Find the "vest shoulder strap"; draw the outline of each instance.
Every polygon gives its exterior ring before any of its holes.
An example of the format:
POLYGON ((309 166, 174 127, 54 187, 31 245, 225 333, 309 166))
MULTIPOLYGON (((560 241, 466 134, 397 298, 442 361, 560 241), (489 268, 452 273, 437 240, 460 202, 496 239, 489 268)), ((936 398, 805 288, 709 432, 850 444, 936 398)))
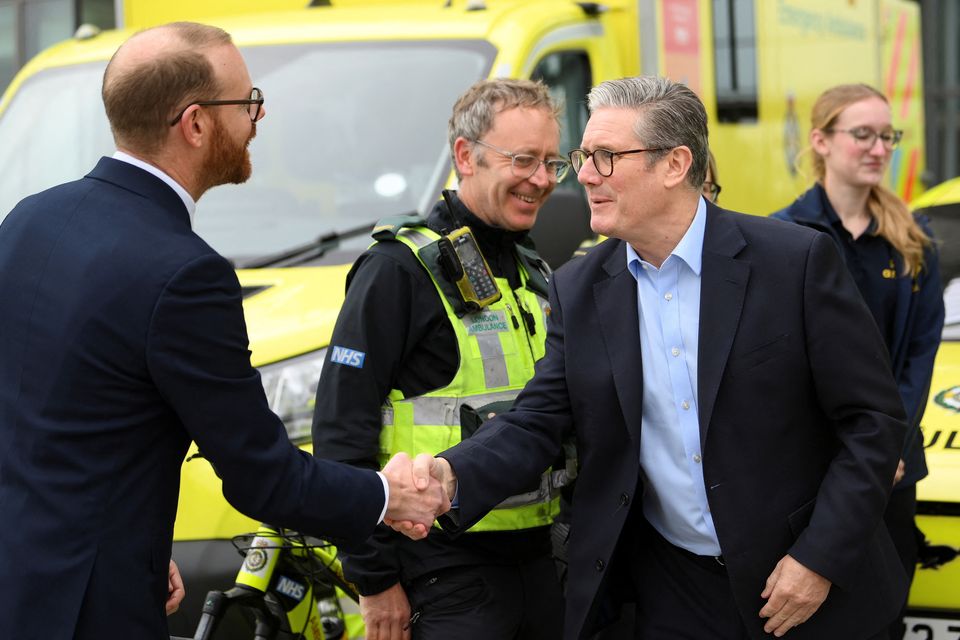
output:
MULTIPOLYGON (((421 262, 431 275, 436 285, 449 303, 457 317, 463 317, 468 311, 461 294, 455 283, 450 281, 440 264, 438 242, 440 235, 428 228, 424 219, 418 216, 408 215, 383 218, 374 228, 373 236, 376 241, 397 240, 400 235, 411 245, 421 262)), ((518 258, 526 274, 526 287, 543 298, 548 298, 548 280, 551 273, 550 268, 534 249, 518 243, 515 247, 518 258)))
POLYGON ((413 216, 399 216, 385 219, 375 227, 374 237, 377 241, 397 239, 401 240, 413 250, 421 264, 427 269, 435 285, 448 303, 457 317, 463 317, 468 311, 464 301, 455 283, 450 281, 441 266, 439 258, 440 253, 438 242, 441 236, 427 227, 424 220, 413 216), (381 230, 378 237, 377 229, 381 230))
POLYGON ((439 241, 435 241, 420 247, 417 253, 421 262, 430 273, 435 284, 447 301, 457 317, 461 318, 467 314, 468 310, 461 294, 455 283, 450 280, 441 267, 439 241))
POLYGON ((372 236, 376 241, 394 240, 401 229, 408 227, 425 227, 426 223, 425 219, 418 215, 401 215, 386 217, 378 221, 372 232, 372 236))

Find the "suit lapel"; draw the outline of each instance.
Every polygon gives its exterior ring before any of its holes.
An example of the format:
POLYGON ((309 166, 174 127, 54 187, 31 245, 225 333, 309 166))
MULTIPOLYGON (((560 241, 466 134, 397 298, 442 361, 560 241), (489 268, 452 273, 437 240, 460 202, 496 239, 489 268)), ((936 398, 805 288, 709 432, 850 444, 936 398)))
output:
POLYGON ((604 269, 609 277, 596 282, 593 287, 594 298, 604 341, 623 415, 632 439, 638 441, 642 419, 642 398, 643 390, 636 280, 626 267, 626 256, 623 243, 619 241, 607 240, 616 243, 617 247, 611 252, 604 264, 604 269))
POLYGON ((699 322, 698 387, 701 446, 705 447, 707 434, 721 379, 739 323, 749 276, 749 262, 734 258, 746 244, 733 215, 728 215, 708 203, 703 252, 699 322))

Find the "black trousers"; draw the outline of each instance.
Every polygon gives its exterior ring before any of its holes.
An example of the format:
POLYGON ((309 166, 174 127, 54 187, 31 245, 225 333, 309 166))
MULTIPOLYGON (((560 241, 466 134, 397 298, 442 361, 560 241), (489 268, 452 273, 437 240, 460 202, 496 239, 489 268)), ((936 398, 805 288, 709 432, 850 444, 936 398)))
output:
MULTIPOLYGON (((916 485, 903 488, 895 488, 892 492, 884 516, 884 520, 895 547, 908 577, 908 584, 912 583, 918 559, 919 549, 918 533, 915 525, 916 503, 916 485)), ((890 639, 899 640, 904 637, 905 629, 903 618, 906 607, 906 600, 899 614, 889 628, 890 639)))
MULTIPOLYGON (((749 635, 735 603, 725 567, 711 557, 698 556, 671 544, 648 524, 640 528, 639 543, 634 558, 633 574, 637 598, 635 640, 749 640, 749 635)), ((891 637, 886 629, 868 640, 886 640, 891 637)), ((784 637, 790 639, 789 631, 784 637)))
POLYGON ((637 599, 634 637, 638 640, 748 640, 749 636, 736 606, 725 567, 713 557, 697 556, 666 541, 653 527, 645 523, 638 527, 638 543, 633 554, 633 579, 637 599))
POLYGON ((544 555, 521 565, 506 565, 458 566, 429 573, 405 585, 413 616, 412 633, 413 640, 556 640, 562 637, 563 615, 563 599, 553 559, 544 555))

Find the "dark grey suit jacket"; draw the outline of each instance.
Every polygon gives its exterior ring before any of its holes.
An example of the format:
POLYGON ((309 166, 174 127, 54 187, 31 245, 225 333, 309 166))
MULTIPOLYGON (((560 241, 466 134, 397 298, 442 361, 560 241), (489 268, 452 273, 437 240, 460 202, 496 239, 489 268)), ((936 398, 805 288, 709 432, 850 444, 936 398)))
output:
MULTIPOLYGON (((879 333, 828 236, 776 221, 723 211, 708 203, 702 267, 698 379, 699 415, 706 491, 737 604, 751 636, 763 639, 760 592, 776 563, 787 553, 834 583, 829 596, 819 612, 789 635, 793 640, 867 637, 892 620, 907 594, 904 573, 881 520, 905 434, 903 411, 879 333)), ((641 510, 639 462, 642 407, 642 376, 635 280, 627 269, 624 243, 610 239, 556 272, 551 284, 551 309, 546 355, 512 411, 486 424, 473 438, 444 453, 459 477, 459 525, 468 526, 495 504, 538 475, 556 455, 563 432, 575 430, 580 466, 574 498, 565 638, 588 637, 612 602, 629 597, 629 581, 617 556, 633 542, 621 536, 631 508, 641 510)))

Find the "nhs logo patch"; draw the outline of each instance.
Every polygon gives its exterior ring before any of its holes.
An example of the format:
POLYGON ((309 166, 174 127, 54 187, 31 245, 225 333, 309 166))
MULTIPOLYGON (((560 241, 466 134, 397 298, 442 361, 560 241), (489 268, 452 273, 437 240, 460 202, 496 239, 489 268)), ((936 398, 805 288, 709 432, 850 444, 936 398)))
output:
POLYGON ((280 576, 280 578, 276 588, 278 592, 291 598, 299 602, 305 597, 305 585, 299 583, 284 576, 280 576))
POLYGON ((333 346, 330 358, 332 362, 339 364, 346 365, 358 368, 362 368, 366 353, 338 346, 333 346))

